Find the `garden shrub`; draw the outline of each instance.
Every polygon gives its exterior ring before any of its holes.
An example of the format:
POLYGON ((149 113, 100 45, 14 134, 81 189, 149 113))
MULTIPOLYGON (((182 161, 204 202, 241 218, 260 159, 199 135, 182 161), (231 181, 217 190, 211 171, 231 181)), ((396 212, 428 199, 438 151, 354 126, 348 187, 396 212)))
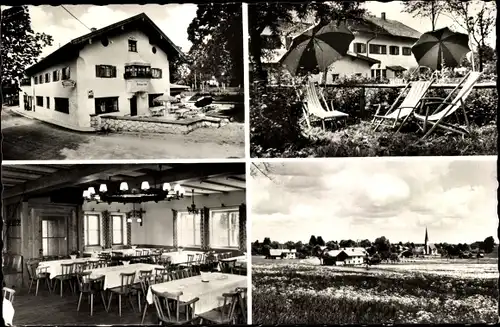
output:
POLYGON ((265 87, 258 85, 251 91, 250 120, 250 124, 252 149, 253 155, 258 156, 267 155, 272 156, 283 151, 290 144, 295 144, 299 145, 303 139, 299 124, 299 120, 302 116, 302 103, 297 100, 294 89, 285 87, 265 87))

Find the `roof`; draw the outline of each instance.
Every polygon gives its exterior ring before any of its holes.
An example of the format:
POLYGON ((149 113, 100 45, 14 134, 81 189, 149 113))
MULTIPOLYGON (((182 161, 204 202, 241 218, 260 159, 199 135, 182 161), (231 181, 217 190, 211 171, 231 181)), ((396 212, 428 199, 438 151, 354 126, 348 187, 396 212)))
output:
POLYGON ((393 66, 386 66, 386 68, 391 70, 394 71, 406 71, 407 69, 401 66, 397 65, 393 66))
MULTIPOLYGON (((378 29, 371 29, 366 32, 372 33, 376 32, 380 34, 388 35, 407 38, 418 39, 423 34, 418 31, 406 25, 399 21, 385 18, 378 17, 370 15, 366 15, 363 19, 366 23, 374 25, 378 29)), ((356 24, 352 28, 352 30, 366 31, 366 26, 361 27, 356 24)))
POLYGON ((350 257, 361 256, 366 256, 367 253, 365 249, 361 248, 343 248, 345 249, 336 250, 332 250, 326 253, 332 257, 336 257, 343 252, 348 256, 350 257))
POLYGON ((362 55, 358 53, 350 52, 350 50, 347 54, 347 56, 353 57, 359 59, 366 61, 372 64, 381 63, 381 61, 364 55, 362 55))
POLYGON ((171 41, 149 17, 145 13, 141 13, 132 17, 91 32, 80 37, 74 39, 50 54, 46 57, 35 64, 26 69, 26 74, 30 76, 42 70, 70 57, 77 56, 80 50, 90 41, 95 38, 105 35, 116 33, 121 33, 123 27, 138 26, 151 37, 151 41, 155 41, 160 48, 165 52, 177 56, 184 61, 188 61, 183 52, 171 41))

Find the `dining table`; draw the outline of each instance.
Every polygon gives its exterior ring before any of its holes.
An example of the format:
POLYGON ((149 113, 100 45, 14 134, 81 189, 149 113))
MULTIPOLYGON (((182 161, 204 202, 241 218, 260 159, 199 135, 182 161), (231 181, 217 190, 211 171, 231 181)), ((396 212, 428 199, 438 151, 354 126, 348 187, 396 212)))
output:
POLYGON ((148 304, 153 304, 153 295, 151 290, 162 293, 167 292, 171 293, 182 292, 178 300, 187 302, 197 297, 199 298, 195 305, 195 314, 200 314, 222 306, 224 299, 221 294, 225 293, 234 292, 237 287, 247 287, 247 277, 239 275, 219 273, 211 273, 205 278, 208 282, 202 280, 201 275, 150 285, 146 298, 148 304))
POLYGON ((42 261, 38 263, 37 272, 39 273, 43 272, 46 273, 50 273, 50 280, 56 276, 61 275, 62 271, 61 264, 71 264, 91 262, 96 262, 99 260, 95 258, 77 258, 75 259, 66 259, 58 260, 42 261))
POLYGON ((200 255, 205 253, 201 251, 199 251, 181 250, 183 251, 167 252, 162 254, 161 257, 163 259, 169 260, 171 264, 175 264, 186 263, 190 260, 188 260, 188 255, 193 255, 193 260, 197 259, 196 258, 196 255, 200 255))
POLYGON ((121 279, 120 274, 125 273, 129 273, 136 272, 134 283, 139 283, 140 270, 151 270, 153 275, 155 272, 155 268, 164 268, 163 266, 154 264, 137 263, 135 264, 129 264, 117 266, 106 267, 87 270, 90 274, 90 279, 95 279, 104 276, 104 289, 107 289, 116 287, 121 286, 121 279))

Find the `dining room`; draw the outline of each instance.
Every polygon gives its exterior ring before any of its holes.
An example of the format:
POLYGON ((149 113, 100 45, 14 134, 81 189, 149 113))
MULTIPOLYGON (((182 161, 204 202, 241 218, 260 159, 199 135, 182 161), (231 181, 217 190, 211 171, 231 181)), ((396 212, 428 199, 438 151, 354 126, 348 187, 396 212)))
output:
POLYGON ((12 325, 69 324, 234 324, 247 322, 246 188, 245 163, 195 163, 81 164, 11 164, 2 166, 3 194, 3 259, 4 321, 12 325))

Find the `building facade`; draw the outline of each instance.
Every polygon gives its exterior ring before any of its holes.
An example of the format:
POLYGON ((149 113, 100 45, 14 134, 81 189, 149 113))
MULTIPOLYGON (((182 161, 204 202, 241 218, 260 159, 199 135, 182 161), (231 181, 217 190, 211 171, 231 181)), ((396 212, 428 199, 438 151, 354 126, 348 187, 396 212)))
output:
POLYGON ((169 65, 173 57, 183 58, 183 54, 145 14, 140 14, 131 18, 90 33, 74 40, 26 70, 27 80, 21 83, 20 105, 23 110, 35 110, 37 115, 52 123, 71 128, 81 129, 90 128, 90 116, 108 114, 122 116, 145 116, 149 114, 149 108, 153 106, 153 99, 161 95, 170 95, 169 65))
MULTIPOLYGON (((404 71, 416 68, 418 64, 411 52, 411 47, 420 37, 421 33, 398 21, 388 19, 383 12, 380 18, 368 14, 359 21, 348 21, 347 25, 354 35, 354 39, 350 45, 347 55, 343 58, 333 63, 329 68, 326 83, 331 83, 338 77, 355 75, 380 79, 399 78, 404 71)), ((292 43, 293 38, 299 35, 312 26, 313 22, 307 23, 302 22, 292 26, 283 24, 279 36, 274 35, 269 29, 265 29, 262 35, 266 49, 271 50, 273 54, 263 58, 264 65, 268 67, 279 67, 279 61, 289 48, 292 43)), ((320 74, 316 74, 315 79, 321 79, 320 74)))

